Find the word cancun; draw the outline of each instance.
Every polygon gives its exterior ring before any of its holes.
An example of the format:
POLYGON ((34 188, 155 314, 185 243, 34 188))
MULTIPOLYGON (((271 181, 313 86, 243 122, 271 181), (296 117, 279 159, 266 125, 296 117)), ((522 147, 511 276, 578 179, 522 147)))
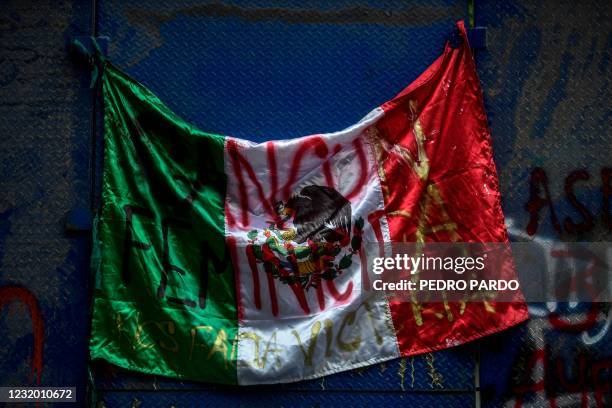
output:
POLYGON ((395 257, 374 257, 372 272, 379 275, 386 271, 396 270, 399 271, 408 271, 412 274, 422 271, 431 271, 436 270, 453 271, 458 274, 462 274, 467 271, 479 270, 483 270, 485 266, 484 261, 486 255, 479 257, 441 257, 437 256, 433 257, 422 255, 414 257, 404 254, 396 254, 395 257))
POLYGON ((518 280, 445 280, 437 279, 413 281, 403 279, 396 282, 386 282, 380 279, 373 281, 372 286, 374 290, 379 291, 460 291, 466 290, 481 291, 507 291, 505 290, 515 291, 519 289, 520 285, 518 280))

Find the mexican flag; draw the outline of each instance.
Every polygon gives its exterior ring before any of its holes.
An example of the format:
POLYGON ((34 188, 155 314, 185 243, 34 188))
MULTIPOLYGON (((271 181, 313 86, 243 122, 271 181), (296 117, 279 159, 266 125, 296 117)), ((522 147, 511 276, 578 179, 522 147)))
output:
POLYGON ((96 275, 90 357, 140 372, 193 380, 233 384, 279 383, 303 380, 403 357, 459 345, 517 324, 527 318, 526 304, 485 302, 427 303, 389 301, 383 292, 369 290, 363 248, 366 243, 421 242, 507 242, 490 137, 479 84, 462 22, 458 24, 459 36, 426 71, 395 98, 371 111, 359 123, 337 132, 257 144, 244 140, 202 132, 175 115, 150 91, 105 60, 102 67, 105 142, 102 201, 95 232, 94 261, 96 275))

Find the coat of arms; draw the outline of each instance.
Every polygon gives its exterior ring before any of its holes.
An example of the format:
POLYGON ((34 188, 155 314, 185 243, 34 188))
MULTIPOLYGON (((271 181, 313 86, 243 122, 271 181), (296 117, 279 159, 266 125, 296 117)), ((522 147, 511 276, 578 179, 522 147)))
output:
POLYGON ((264 266, 265 272, 282 282, 291 285, 298 284, 305 290, 318 287, 322 279, 332 280, 352 265, 352 257, 361 250, 364 221, 361 217, 352 222, 352 212, 350 202, 336 190, 328 186, 310 185, 303 188, 285 202, 276 203, 276 211, 281 221, 270 221, 268 227, 262 230, 252 230, 248 233, 249 243, 247 250, 250 259, 264 266))

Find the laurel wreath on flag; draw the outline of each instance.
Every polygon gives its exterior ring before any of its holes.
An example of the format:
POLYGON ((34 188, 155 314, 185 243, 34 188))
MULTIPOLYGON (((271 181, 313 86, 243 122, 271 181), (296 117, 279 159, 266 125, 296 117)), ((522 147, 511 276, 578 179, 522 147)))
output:
POLYGON ((299 284, 303 289, 317 288, 322 280, 333 280, 351 266, 353 262, 352 257, 361 250, 364 221, 361 217, 355 221, 352 234, 337 242, 316 242, 309 240, 303 245, 296 245, 291 239, 295 234, 295 229, 278 229, 275 223, 270 223, 269 227, 262 230, 250 230, 247 235, 249 242, 247 250, 256 262, 263 265, 265 272, 281 282, 290 285, 299 284))

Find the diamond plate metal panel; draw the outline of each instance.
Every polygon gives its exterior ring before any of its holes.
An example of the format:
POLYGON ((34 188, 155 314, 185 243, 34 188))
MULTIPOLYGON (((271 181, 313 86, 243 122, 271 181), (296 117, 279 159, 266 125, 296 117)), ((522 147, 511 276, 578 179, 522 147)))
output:
POLYGON ((455 2, 417 2, 412 6, 381 2, 374 6, 358 1, 333 2, 322 8, 317 2, 231 2, 215 5, 198 6, 196 2, 149 2, 145 5, 127 1, 103 1, 101 7, 100 32, 111 37, 110 57, 136 78, 148 85, 174 110, 188 120, 207 130, 257 140, 292 137, 341 129, 357 121, 375 107, 392 97, 424 70, 441 52, 446 36, 453 28, 454 19, 463 17, 464 6, 455 2))
MULTIPOLYGON (((563 241, 610 241, 610 230, 603 219, 602 169, 612 167, 610 152, 610 95, 612 31, 609 23, 611 16, 610 7, 597 2, 509 2, 477 1, 476 24, 488 26, 489 49, 477 56, 493 138, 505 213, 514 240, 530 240, 542 246, 542 256, 550 256, 548 243, 563 241), (529 200, 531 174, 537 166, 546 174, 555 213, 561 226, 562 232, 554 229, 549 206, 541 211, 535 236, 527 235, 529 213, 524 209, 529 200), (568 176, 579 170, 585 170, 589 178, 576 184, 575 195, 592 215, 593 225, 581 234, 573 234, 563 225, 567 216, 580 223, 581 217, 569 200, 566 189, 568 176)), ((483 341, 480 374, 483 406, 610 406, 611 359, 610 352, 612 337, 608 331, 611 319, 609 304, 574 304, 551 303, 530 305, 531 319, 526 325, 483 341)))
POLYGON ((253 392, 245 391, 239 396, 230 390, 218 390, 214 394, 194 391, 189 393, 150 392, 146 393, 139 392, 123 393, 117 392, 101 393, 98 407, 131 407, 135 408, 152 406, 175 407, 210 407, 229 406, 254 408, 259 407, 312 407, 346 405, 356 407, 389 406, 411 406, 416 403, 425 407, 465 407, 474 406, 474 393, 454 393, 421 394, 417 397, 399 393, 386 393, 370 392, 366 393, 352 392, 327 392, 323 391, 306 393, 285 392, 274 390, 266 392, 255 391, 253 392))
POLYGON ((89 33, 89 9, 87 4, 69 1, 4 1, 0 10, 0 314, 0 382, 3 386, 44 385, 63 385, 78 386, 78 400, 83 402, 86 373, 88 322, 88 268, 89 240, 87 236, 65 236, 62 219, 71 208, 88 205, 89 92, 81 88, 76 70, 67 57, 65 45, 68 36, 89 33))
MULTIPOLYGON (((364 368, 327 376, 319 379, 271 386, 267 389, 298 391, 345 391, 354 390, 359 391, 376 390, 380 392, 405 392, 423 393, 449 390, 456 391, 474 391, 474 361, 475 351, 473 346, 468 346, 458 350, 453 350, 396 360, 364 368), (452 371, 449 361, 460 368, 452 371), (465 368, 470 366, 471 372, 465 368)), ((100 361, 96 366, 97 388, 109 390, 117 389, 128 390, 183 390, 191 389, 215 391, 218 385, 167 379, 163 377, 135 374, 100 361)), ((259 385, 250 389, 262 389, 259 385)), ((248 390, 249 386, 238 388, 248 390)))
POLYGON ((612 133, 610 99, 610 54, 612 45, 610 24, 611 8, 598 2, 549 2, 533 1, 510 2, 476 1, 477 24, 487 26, 489 46, 486 52, 477 53, 477 64, 485 95, 485 102, 492 132, 496 163, 499 171, 503 207, 508 220, 525 232, 530 216, 524 207, 529 200, 529 179, 534 167, 541 167, 546 173, 556 214, 561 224, 568 217, 580 222, 580 216, 568 201, 564 183, 571 172, 580 169, 586 169, 590 178, 577 184, 575 191, 580 202, 585 204, 594 219, 594 226, 582 235, 571 234, 564 228, 561 235, 553 229, 548 209, 541 211, 537 234, 561 240, 610 241, 610 231, 602 222, 601 169, 612 165, 610 161, 610 137, 612 133))

